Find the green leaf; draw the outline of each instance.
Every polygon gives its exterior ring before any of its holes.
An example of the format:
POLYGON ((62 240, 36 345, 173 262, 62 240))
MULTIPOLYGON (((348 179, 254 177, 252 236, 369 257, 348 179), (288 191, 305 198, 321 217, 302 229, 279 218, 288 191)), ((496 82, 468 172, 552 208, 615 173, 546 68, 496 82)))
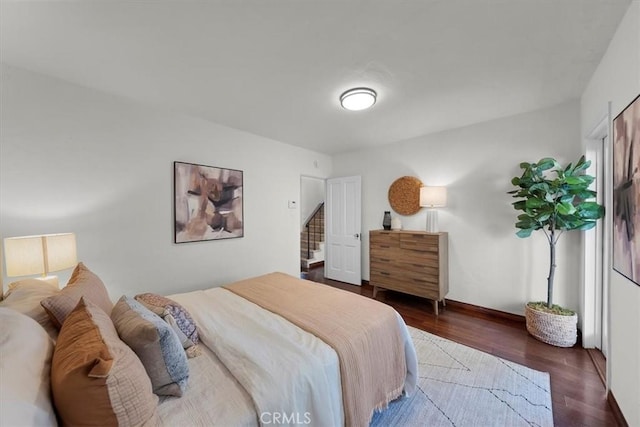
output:
POLYGON ((584 218, 593 219, 598 219, 604 217, 604 207, 595 202, 584 202, 577 205, 576 207, 579 213, 580 217, 584 218))
POLYGON ((588 175, 580 175, 579 177, 581 180, 583 185, 589 186, 595 179, 595 177, 588 175))
POLYGON ((522 200, 512 203, 513 207, 517 210, 524 210, 526 207, 526 201, 522 200))
POLYGON ((511 184, 515 186, 519 186, 520 184, 520 177, 514 177, 513 179, 512 177, 511 184))
POLYGON ((551 216, 551 213, 547 212, 543 212, 541 213, 535 217, 535 220, 541 223, 543 223, 547 221, 551 216))
POLYGON ((550 169, 557 165, 557 161, 555 159, 551 158, 543 158, 536 164, 537 168, 541 171, 545 171, 550 169))
POLYGON ((531 192, 540 190, 546 192, 547 192, 550 190, 549 186, 550 185, 545 182, 540 182, 542 183, 537 183, 532 185, 529 189, 531 192))
POLYGON ((587 222, 582 225, 581 226, 576 228, 576 229, 584 231, 587 230, 594 228, 596 224, 595 220, 594 222, 587 222))
POLYGON ((601 205, 596 202, 590 201, 586 201, 578 204, 577 206, 579 209, 596 211, 600 209, 601 205))
POLYGON ((582 177, 569 176, 565 178, 565 182, 570 185, 572 186, 575 185, 583 185, 584 183, 582 177))
POLYGON ((533 197, 526 200, 526 208, 529 209, 533 209, 541 207, 541 206, 545 206, 548 202, 547 202, 536 197, 533 197))
POLYGON ((564 195, 559 199, 561 203, 572 203, 574 199, 575 195, 571 194, 567 194, 569 195, 564 195))
POLYGON ((573 214, 576 210, 576 208, 570 203, 566 202, 562 202, 557 205, 557 211, 562 215, 569 215, 573 214))
POLYGON ((519 230, 516 234, 518 237, 523 238, 529 237, 534 230, 532 229, 521 229, 523 230, 519 230))
POLYGON ((576 165, 574 169, 574 173, 582 171, 588 169, 591 164, 591 161, 585 161, 585 156, 583 155, 580 159, 576 165))
POLYGON ((572 192, 573 196, 583 200, 586 200, 595 198, 597 194, 595 191, 589 190, 579 190, 575 192, 572 192))
POLYGON ((523 162, 519 164, 519 167, 522 169, 528 169, 531 165, 531 164, 527 162, 523 162))

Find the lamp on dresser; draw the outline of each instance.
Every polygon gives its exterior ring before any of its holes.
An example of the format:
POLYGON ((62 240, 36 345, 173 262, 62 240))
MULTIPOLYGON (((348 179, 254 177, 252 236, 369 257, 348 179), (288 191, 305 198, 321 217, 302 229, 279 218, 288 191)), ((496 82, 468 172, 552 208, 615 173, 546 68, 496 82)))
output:
POLYGON ((438 211, 434 208, 446 207, 447 197, 446 187, 440 186, 424 186, 420 188, 420 207, 427 207, 426 222, 426 232, 437 233, 438 231, 438 211))
POLYGON ((74 233, 55 234, 14 237, 4 239, 4 252, 6 271, 8 277, 26 276, 40 274, 40 278, 58 286, 58 276, 49 276, 49 273, 63 270, 74 267, 77 263, 76 237, 74 233))

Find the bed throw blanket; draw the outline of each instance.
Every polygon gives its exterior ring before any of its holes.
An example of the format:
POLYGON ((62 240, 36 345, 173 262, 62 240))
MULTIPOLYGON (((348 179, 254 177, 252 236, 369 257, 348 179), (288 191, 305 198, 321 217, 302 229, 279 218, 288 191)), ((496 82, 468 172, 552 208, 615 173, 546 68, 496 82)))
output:
POLYGON ((315 335, 334 348, 339 357, 345 420, 347 426, 361 427, 368 426, 374 410, 384 409, 390 401, 401 395, 407 374, 407 367, 405 359, 405 345, 395 310, 386 304, 345 291, 303 280, 281 273, 273 273, 233 283, 225 288, 260 306, 285 318, 299 327, 315 335))

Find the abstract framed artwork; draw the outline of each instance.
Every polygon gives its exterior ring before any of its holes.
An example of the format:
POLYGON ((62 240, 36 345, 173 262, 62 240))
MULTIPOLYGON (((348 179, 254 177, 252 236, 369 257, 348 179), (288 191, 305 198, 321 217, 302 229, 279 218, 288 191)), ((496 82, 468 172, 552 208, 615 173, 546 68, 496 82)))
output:
POLYGON ((620 273, 640 286, 640 94, 613 120, 613 208, 614 212, 613 225, 613 268, 620 273))
POLYGON ((174 243, 180 243, 244 237, 243 211, 243 171, 237 170, 175 161, 174 166, 174 243))

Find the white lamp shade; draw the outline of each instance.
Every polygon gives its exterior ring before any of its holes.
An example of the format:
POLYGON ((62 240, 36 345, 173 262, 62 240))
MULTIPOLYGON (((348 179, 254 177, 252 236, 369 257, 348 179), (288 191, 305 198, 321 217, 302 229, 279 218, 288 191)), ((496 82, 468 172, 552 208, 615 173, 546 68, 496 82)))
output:
POLYGON ((50 272, 58 271, 73 267, 77 264, 77 255, 75 233, 62 233, 37 236, 29 236, 8 238, 4 238, 4 251, 7 277, 13 277, 39 274, 46 275, 50 272))
POLYGON ((446 187, 440 186, 424 186, 420 188, 420 207, 446 207, 447 197, 446 187))

